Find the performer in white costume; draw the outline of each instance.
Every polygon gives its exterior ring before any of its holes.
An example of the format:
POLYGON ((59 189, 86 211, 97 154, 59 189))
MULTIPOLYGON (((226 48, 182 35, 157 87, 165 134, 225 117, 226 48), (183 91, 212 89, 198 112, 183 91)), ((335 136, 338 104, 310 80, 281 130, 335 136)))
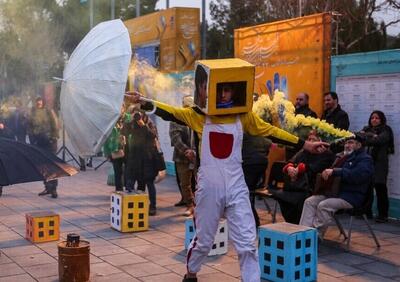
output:
POLYGON ((304 141, 262 120, 255 114, 251 110, 254 76, 254 67, 248 63, 239 59, 226 59, 222 60, 208 60, 198 61, 196 65, 195 82, 196 86, 195 101, 198 107, 188 108, 175 108, 157 101, 147 102, 136 93, 132 96, 135 101, 142 101, 143 109, 150 110, 155 106, 155 113, 164 119, 174 121, 188 126, 196 132, 200 145, 200 166, 198 170, 197 187, 195 195, 195 205, 194 222, 196 230, 196 234, 189 247, 187 255, 187 273, 182 282, 192 282, 197 281, 196 275, 200 270, 203 261, 211 249, 218 226, 220 218, 225 216, 228 222, 229 230, 229 237, 236 249, 239 258, 242 280, 246 282, 260 282, 260 273, 256 243, 256 229, 249 199, 249 191, 246 185, 242 169, 242 162, 241 149, 244 131, 252 135, 259 135, 268 137, 278 143, 289 144, 299 149, 303 148, 315 152, 322 152, 328 144, 321 142, 312 143, 304 141), (216 76, 221 76, 221 72, 213 75, 213 69, 224 69, 223 74, 230 78, 225 83, 223 79, 215 79, 216 76), (247 95, 246 99, 238 99, 240 95, 247 95), (245 93, 236 93, 238 89, 244 90, 245 93), (239 105, 234 103, 236 99, 241 101, 239 105), (232 74, 238 78, 232 79, 232 74), (215 104, 210 103, 211 99, 215 104))

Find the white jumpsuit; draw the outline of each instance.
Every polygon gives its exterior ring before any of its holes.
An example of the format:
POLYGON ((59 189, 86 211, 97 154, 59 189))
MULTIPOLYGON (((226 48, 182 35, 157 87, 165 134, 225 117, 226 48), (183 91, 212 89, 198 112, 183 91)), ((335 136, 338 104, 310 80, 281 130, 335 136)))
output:
POLYGON ((238 253, 242 278, 243 282, 260 282, 260 273, 256 243, 256 229, 249 199, 249 191, 246 185, 242 169, 242 156, 241 156, 243 133, 242 125, 238 116, 235 123, 229 124, 212 124, 208 116, 206 118, 202 136, 200 167, 198 173, 198 185, 195 197, 195 216, 194 221, 196 229, 196 235, 189 246, 187 258, 187 267, 189 272, 194 273, 199 272, 202 263, 211 249, 220 219, 224 214, 228 222, 228 234, 238 253))

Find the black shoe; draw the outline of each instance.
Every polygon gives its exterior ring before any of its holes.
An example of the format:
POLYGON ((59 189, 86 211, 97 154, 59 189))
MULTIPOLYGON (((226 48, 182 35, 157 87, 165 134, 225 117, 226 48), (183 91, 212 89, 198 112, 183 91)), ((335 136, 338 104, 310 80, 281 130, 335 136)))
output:
POLYGON ((4 188, 0 186, 0 198, 2 195, 3 189, 4 188))
POLYGON ((182 200, 181 200, 173 205, 176 207, 185 206, 186 206, 186 203, 182 200))
POLYGON ((52 192, 50 193, 52 198, 57 198, 58 196, 57 191, 56 190, 52 190, 54 191, 50 191, 52 192))
POLYGON ((193 278, 187 278, 186 275, 185 275, 182 281, 183 282, 197 282, 197 277, 193 278))
POLYGON ((157 208, 150 208, 149 211, 149 216, 155 216, 157 214, 156 209, 157 208))
POLYGON ((45 190, 39 193, 38 196, 43 196, 51 193, 50 192, 50 191, 46 189, 45 190))
POLYGON ((386 217, 381 216, 377 216, 375 219, 375 222, 380 223, 386 223, 388 222, 388 218, 386 217))

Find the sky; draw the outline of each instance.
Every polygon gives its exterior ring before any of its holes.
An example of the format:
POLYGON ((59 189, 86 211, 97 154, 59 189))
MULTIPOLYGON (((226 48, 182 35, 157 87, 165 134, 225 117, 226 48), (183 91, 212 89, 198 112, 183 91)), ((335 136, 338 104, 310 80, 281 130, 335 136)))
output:
MULTIPOLYGON (((201 9, 202 4, 202 0, 170 0, 169 3, 170 7, 196 7, 201 9)), ((375 18, 379 21, 384 20, 385 22, 393 20, 400 18, 400 14, 389 10, 385 10, 375 14, 375 18)), ((390 35, 397 36, 400 32, 400 22, 395 25, 387 28, 387 33, 390 35)), ((166 9, 166 0, 159 0, 157 3, 156 8, 161 9, 166 9)), ((208 22, 210 20, 209 9, 209 2, 212 0, 206 0, 206 17, 208 22)))

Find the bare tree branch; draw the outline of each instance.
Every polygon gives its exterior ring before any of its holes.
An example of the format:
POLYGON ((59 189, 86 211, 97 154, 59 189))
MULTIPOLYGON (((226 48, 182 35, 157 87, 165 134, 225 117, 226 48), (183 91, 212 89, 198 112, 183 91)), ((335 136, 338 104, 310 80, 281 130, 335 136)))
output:
POLYGON ((360 36, 345 46, 345 47, 347 50, 354 46, 356 44, 361 40, 367 36, 374 34, 378 32, 381 32, 383 29, 388 27, 389 26, 400 22, 400 19, 392 21, 384 24, 381 28, 381 29, 372 30, 368 32, 367 32, 361 36, 360 36))

